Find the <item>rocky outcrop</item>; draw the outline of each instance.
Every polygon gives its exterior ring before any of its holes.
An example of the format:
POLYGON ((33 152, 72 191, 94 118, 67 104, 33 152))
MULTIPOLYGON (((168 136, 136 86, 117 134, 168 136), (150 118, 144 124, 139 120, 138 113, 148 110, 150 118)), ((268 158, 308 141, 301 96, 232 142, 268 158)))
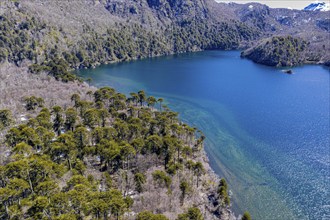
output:
POLYGON ((168 25, 174 22, 180 23, 184 20, 207 19, 209 14, 205 4, 204 0, 194 0, 190 1, 182 0, 148 0, 137 2, 133 1, 125 2, 127 1, 111 0, 107 0, 104 4, 105 8, 112 14, 128 19, 134 18, 136 22, 137 21, 144 23, 149 23, 149 25, 156 26, 153 24, 157 24, 159 26, 168 25), (147 17, 148 22, 145 21, 147 17))
POLYGON ((323 20, 318 20, 316 21, 316 25, 320 28, 327 31, 328 33, 330 30, 330 19, 325 19, 323 20))

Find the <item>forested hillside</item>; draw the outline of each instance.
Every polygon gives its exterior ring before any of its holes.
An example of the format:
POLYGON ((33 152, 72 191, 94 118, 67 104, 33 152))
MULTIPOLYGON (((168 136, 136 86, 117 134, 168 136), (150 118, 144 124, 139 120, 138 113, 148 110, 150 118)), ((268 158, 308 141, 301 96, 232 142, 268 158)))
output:
POLYGON ((1 147, 0 184, 0 219, 86 219, 90 218, 117 219, 212 219, 219 217, 226 220, 232 215, 226 208, 230 204, 226 182, 211 175, 203 149, 204 136, 197 130, 177 120, 177 113, 172 112, 162 103, 162 99, 156 100, 153 96, 148 97, 143 91, 132 93, 130 97, 118 93, 111 88, 102 88, 97 90, 88 90, 83 100, 79 94, 71 94, 71 105, 63 107, 58 105, 45 106, 43 98, 33 96, 25 97, 23 101, 27 113, 19 125, 15 127, 14 118, 9 110, 0 110, 0 127, 2 132, 7 131, 4 140, 5 148, 1 147))
POLYGON ((257 46, 243 52, 242 53, 242 57, 246 57, 251 59, 258 63, 265 64, 271 66, 275 66, 279 67, 286 66, 293 66, 298 65, 302 63, 306 63, 315 61, 319 59, 317 56, 313 57, 313 53, 310 51, 308 51, 308 46, 307 42, 301 39, 295 38, 290 36, 286 37, 274 37, 266 40, 257 46))
POLYGON ((68 2, 64 1, 6 1, 0 3, 0 62, 8 61, 20 66, 28 65, 33 73, 46 71, 57 78, 66 81, 72 80, 76 77, 67 71, 73 68, 86 68, 105 63, 178 53, 211 49, 232 49, 245 48, 255 44, 259 40, 274 35, 292 35, 301 38, 310 43, 309 50, 313 52, 317 58, 314 62, 324 62, 328 61, 326 50, 330 48, 326 37, 329 30, 323 27, 327 20, 327 12, 308 12, 273 9, 257 4, 248 5, 226 4, 217 4, 213 0, 173 1, 118 1, 114 0, 102 1, 95 1, 89 0, 68 2), (303 30, 310 29, 308 33, 303 30))
MULTIPOLYGON (((91 1, 70 3, 61 1, 42 2, 38 1, 33 2, 17 1, 2 5, 2 10, 0 26, 1 33, 0 38, 0 62, 8 61, 20 65, 27 61, 31 71, 35 73, 46 71, 57 78, 66 81, 74 80, 74 76, 67 71, 71 68, 91 67, 103 63, 121 61, 191 51, 210 49, 229 49, 238 48, 241 41, 253 40, 258 36, 257 32, 239 22, 234 21, 227 23, 204 18, 208 15, 198 15, 199 9, 191 5, 185 6, 178 5, 168 6, 168 13, 177 19, 171 20, 171 16, 163 16, 166 21, 161 17, 157 19, 155 10, 158 6, 150 3, 139 9, 122 2, 118 3, 108 2, 103 5, 94 3, 91 1), (100 21, 101 17, 91 18, 92 22, 77 22, 78 16, 82 16, 84 7, 94 8, 97 12, 91 16, 97 16, 101 11, 104 15, 104 20, 100 21), (58 12, 64 15, 67 21, 59 21, 51 16, 58 12), (179 8, 186 12, 181 12, 188 16, 180 19, 174 16, 179 8), (138 15, 141 21, 135 19, 136 10, 148 10, 147 14, 138 15), (76 10, 76 13, 70 14, 69 10, 76 10), (196 16, 192 15, 190 11, 196 11, 196 16), (126 17, 126 13, 131 14, 132 18, 126 17), (148 22, 144 20, 149 12, 148 22)), ((161 13, 161 9, 157 9, 157 13, 161 13)))

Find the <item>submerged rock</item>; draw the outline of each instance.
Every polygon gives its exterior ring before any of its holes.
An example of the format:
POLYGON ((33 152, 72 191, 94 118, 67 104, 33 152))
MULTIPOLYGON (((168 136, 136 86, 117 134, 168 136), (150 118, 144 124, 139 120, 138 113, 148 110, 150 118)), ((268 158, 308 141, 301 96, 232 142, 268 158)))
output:
POLYGON ((292 74, 294 72, 290 69, 286 70, 283 70, 284 73, 288 74, 292 74))

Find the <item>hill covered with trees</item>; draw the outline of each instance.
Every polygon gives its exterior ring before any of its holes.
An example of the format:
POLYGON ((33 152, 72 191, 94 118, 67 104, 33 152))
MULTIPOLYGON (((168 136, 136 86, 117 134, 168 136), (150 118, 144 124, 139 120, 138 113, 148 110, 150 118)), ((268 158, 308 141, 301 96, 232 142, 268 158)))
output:
POLYGON ((85 1, 5 1, 0 3, 0 63, 7 62, 14 63, 19 66, 29 66, 31 72, 36 73, 45 71, 56 78, 66 81, 73 81, 76 77, 68 71, 77 68, 89 68, 100 64, 193 51, 219 49, 240 49, 258 45, 266 38, 273 36, 285 36, 290 35, 308 42, 308 51, 312 51, 314 59, 308 62, 328 64, 328 52, 330 47, 327 37, 330 31, 325 27, 328 22, 329 12, 313 12, 283 9, 272 9, 266 6, 258 4, 245 5, 231 4, 221 4, 211 0, 142 1, 92 0, 85 1))
POLYGON ((158 6, 146 1, 142 7, 136 7, 137 3, 117 2, 97 3, 93 1, 77 1, 73 3, 61 1, 34 1, 30 2, 20 1, 2 3, 3 12, 0 18, 0 28, 1 32, 0 39, 0 62, 8 61, 20 65, 27 61, 31 72, 35 73, 46 71, 56 78, 66 81, 73 81, 76 77, 67 71, 73 68, 88 68, 103 63, 122 61, 141 58, 208 49, 227 49, 238 48, 242 40, 251 40, 257 37, 259 33, 241 23, 234 21, 230 23, 216 21, 201 13, 204 9, 190 5, 164 5, 158 6), (157 18, 163 7, 167 7, 168 13, 172 14, 173 19, 169 19, 167 15, 157 18), (174 16, 180 9, 188 17, 180 18, 174 16), (63 14, 65 21, 58 21, 63 14), (76 21, 81 18, 84 22, 76 21), (100 13, 104 17, 97 17, 100 13), (148 21, 143 20, 146 15, 148 21), (148 10, 141 14, 142 10, 148 10), (135 14, 139 15, 136 20, 135 14))
POLYGON ((254 47, 242 52, 241 56, 248 58, 256 62, 261 64, 265 64, 269 66, 275 66, 279 67, 286 66, 293 66, 301 64, 315 61, 319 59, 319 57, 313 57, 313 53, 310 51, 308 51, 308 46, 307 42, 301 39, 291 37, 290 35, 286 37, 272 37, 271 39, 267 39, 260 44, 254 47))
POLYGON ((24 109, 14 113, 9 109, 0 110, 1 149, 0 168, 0 213, 1 219, 122 219, 234 219, 233 215, 228 208, 230 204, 227 185, 223 178, 221 182, 210 170, 203 148, 204 137, 201 132, 179 121, 176 113, 171 111, 163 104, 163 100, 147 96, 142 90, 127 97, 108 87, 97 89, 92 87, 75 85, 81 90, 65 98, 59 105, 55 103, 36 96, 23 96, 15 101, 20 102, 24 109), (25 114, 18 117, 18 112, 25 114))

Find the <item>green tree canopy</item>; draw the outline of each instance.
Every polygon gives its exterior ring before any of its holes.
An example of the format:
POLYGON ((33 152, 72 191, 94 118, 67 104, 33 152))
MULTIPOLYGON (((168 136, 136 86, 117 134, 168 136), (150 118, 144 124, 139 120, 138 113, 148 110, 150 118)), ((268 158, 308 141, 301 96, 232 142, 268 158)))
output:
POLYGON ((242 220, 252 220, 250 213, 246 211, 246 213, 245 211, 242 217, 242 220))
POLYGON ((4 128, 8 127, 12 124, 13 120, 13 117, 11 111, 6 109, 2 109, 4 110, 0 110, 0 130, 2 130, 4 128))

